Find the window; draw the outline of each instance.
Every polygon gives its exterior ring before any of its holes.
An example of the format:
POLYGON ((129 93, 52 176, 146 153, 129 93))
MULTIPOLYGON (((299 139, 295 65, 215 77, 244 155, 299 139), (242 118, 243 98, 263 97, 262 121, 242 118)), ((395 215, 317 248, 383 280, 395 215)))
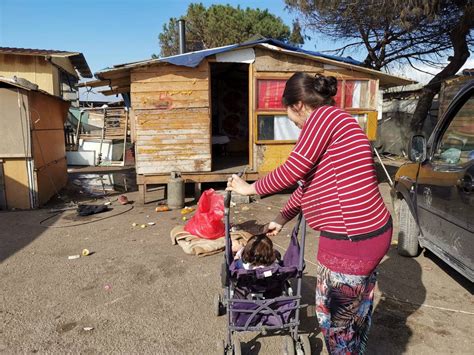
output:
MULTIPOLYGON (((272 141, 276 142, 281 141, 296 141, 300 131, 286 116, 286 110, 281 101, 287 79, 257 79, 256 102, 256 106, 257 116, 256 120, 257 136, 257 141, 272 141)), ((377 81, 365 79, 358 80, 354 79, 349 80, 343 79, 338 81, 337 85, 338 89, 335 98, 336 106, 341 108, 347 111, 355 117, 371 141, 376 139, 376 129, 377 117, 376 113, 377 81)))
POLYGON ((298 137, 301 130, 285 115, 257 115, 258 135, 258 140, 261 141, 275 140, 284 141, 296 141, 298 137))
POLYGON ((469 161, 474 159, 474 119, 472 113, 474 106, 474 97, 471 96, 464 104, 456 114, 439 141, 433 160, 446 164, 461 165, 469 161))
POLYGON ((257 85, 257 93, 258 97, 257 104, 257 110, 273 110, 286 111, 286 108, 283 106, 281 101, 286 82, 286 80, 258 80, 257 85))

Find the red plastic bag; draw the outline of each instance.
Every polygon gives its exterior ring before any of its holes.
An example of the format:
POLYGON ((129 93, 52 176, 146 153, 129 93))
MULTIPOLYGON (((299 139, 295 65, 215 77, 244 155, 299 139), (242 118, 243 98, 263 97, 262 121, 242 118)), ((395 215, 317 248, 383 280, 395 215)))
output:
POLYGON ((188 222, 185 226, 184 230, 196 236, 207 239, 216 239, 225 235, 225 228, 223 220, 224 212, 224 196, 217 194, 213 189, 205 190, 199 200, 198 208, 195 214, 188 222))

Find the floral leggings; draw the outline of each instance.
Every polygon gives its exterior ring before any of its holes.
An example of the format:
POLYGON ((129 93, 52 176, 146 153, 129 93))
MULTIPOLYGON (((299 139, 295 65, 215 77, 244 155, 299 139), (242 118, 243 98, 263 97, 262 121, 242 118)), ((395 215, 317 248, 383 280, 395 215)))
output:
POLYGON ((329 354, 363 354, 366 349, 368 334, 371 323, 376 277, 375 272, 368 276, 350 275, 334 272, 319 263, 317 273, 316 296, 316 311, 318 320, 329 354))

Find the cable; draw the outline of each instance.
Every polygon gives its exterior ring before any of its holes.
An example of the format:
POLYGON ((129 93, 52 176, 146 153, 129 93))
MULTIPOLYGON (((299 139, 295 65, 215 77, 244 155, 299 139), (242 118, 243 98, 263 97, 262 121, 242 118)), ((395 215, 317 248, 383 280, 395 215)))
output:
POLYGON ((71 224, 63 226, 51 226, 43 225, 43 223, 52 218, 57 216, 62 213, 61 212, 57 213, 42 220, 39 223, 42 227, 47 228, 65 228, 83 225, 93 223, 117 216, 121 215, 132 210, 134 206, 130 204, 129 208, 124 211, 118 213, 113 215, 107 216, 102 218, 89 221, 79 222, 80 223, 71 224))

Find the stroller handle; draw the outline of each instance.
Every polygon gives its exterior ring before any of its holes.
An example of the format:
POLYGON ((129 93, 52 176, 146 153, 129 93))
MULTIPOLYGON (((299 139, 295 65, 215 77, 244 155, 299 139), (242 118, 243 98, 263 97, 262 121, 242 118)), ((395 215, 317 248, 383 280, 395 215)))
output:
MULTIPOLYGON (((226 193, 224 199, 224 207, 225 209, 229 209, 230 208, 231 196, 231 191, 226 191, 226 193)), ((245 168, 245 170, 238 173, 237 175, 238 177, 242 177, 244 174, 246 170, 245 168)))

